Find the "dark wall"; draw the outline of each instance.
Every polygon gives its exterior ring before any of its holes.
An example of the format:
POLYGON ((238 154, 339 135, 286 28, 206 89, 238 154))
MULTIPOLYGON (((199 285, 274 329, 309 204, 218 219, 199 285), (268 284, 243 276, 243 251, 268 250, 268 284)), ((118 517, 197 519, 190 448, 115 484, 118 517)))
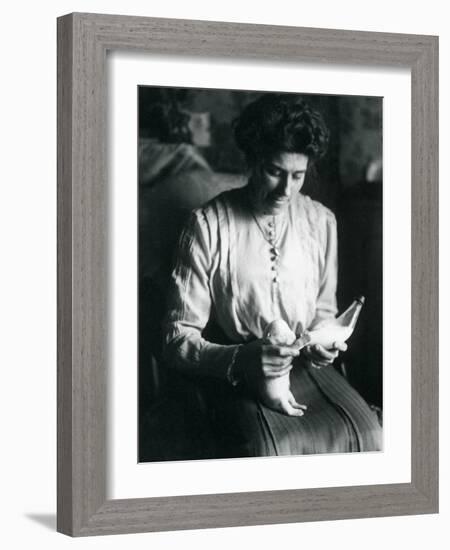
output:
POLYGON ((342 96, 338 102, 338 115, 340 123, 339 140, 340 145, 339 166, 340 180, 344 188, 364 181, 366 169, 370 162, 382 157, 382 98, 354 96, 342 96))
POLYGON ((382 263, 383 253, 382 214, 382 186, 380 182, 363 182, 349 187, 341 193, 337 207, 339 253, 338 302, 342 310, 357 295, 365 295, 366 301, 345 357, 349 380, 369 402, 382 407, 383 352, 383 278, 382 263))
MULTIPOLYGON (((321 95, 315 94, 302 94, 303 98, 322 113, 330 130, 330 143, 327 155, 317 165, 316 170, 309 174, 309 180, 305 185, 305 191, 334 210, 341 190, 362 181, 369 163, 382 155, 382 98, 374 97, 321 95)), ((229 173, 244 173, 246 164, 234 143, 231 125, 231 121, 237 117, 245 105, 260 96, 262 92, 179 88, 170 88, 172 96, 176 98, 181 108, 192 112, 209 114, 211 139, 210 146, 200 148, 203 154, 215 171, 229 173)), ((140 87, 140 134, 144 135, 152 124, 152 120, 146 114, 158 91, 169 89, 153 87, 140 87)))

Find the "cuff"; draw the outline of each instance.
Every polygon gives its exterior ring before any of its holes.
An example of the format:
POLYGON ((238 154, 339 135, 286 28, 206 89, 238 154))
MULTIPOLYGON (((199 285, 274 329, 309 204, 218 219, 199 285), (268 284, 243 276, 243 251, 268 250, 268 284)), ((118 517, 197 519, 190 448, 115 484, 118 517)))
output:
POLYGON ((234 377, 233 372, 237 354, 242 344, 230 345, 220 345, 211 343, 207 343, 202 349, 200 353, 200 371, 207 375, 230 381, 234 377))
POLYGON ((235 367, 236 359, 242 345, 237 345, 233 351, 232 357, 227 369, 227 379, 230 384, 235 387, 242 381, 240 375, 235 367))

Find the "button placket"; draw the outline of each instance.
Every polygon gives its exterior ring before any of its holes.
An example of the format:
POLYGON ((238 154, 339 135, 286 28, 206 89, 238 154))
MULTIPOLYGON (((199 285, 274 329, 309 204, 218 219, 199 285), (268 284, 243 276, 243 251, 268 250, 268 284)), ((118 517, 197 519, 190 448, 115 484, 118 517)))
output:
POLYGON ((270 265, 272 286, 274 290, 277 288, 279 281, 279 267, 278 263, 280 259, 280 252, 276 244, 277 239, 276 234, 276 224, 275 217, 267 222, 267 226, 263 229, 254 213, 252 212, 254 219, 264 238, 270 246, 269 250, 270 256, 270 265))
POLYGON ((275 218, 269 222, 269 240, 271 256, 272 285, 277 285, 279 280, 278 268, 278 264, 279 252, 275 244, 275 218))

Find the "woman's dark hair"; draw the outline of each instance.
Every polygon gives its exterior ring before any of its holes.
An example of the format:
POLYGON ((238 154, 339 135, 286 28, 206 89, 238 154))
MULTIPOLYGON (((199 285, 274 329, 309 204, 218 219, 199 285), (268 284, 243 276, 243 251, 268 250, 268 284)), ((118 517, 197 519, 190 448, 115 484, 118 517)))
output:
POLYGON ((281 152, 300 153, 307 155, 311 160, 318 159, 326 152, 329 136, 329 132, 320 114, 314 110, 302 99, 298 95, 269 93, 263 95, 247 106, 233 123, 234 133, 237 145, 245 155, 247 162, 251 164, 260 160, 270 158, 281 152))

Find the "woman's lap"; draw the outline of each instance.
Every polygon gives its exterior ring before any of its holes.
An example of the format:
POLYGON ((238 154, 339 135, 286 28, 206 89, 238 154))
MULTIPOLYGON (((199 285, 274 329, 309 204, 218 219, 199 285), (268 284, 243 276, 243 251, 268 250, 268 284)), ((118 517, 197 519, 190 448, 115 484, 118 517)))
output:
POLYGON ((339 373, 332 368, 316 369, 300 365, 291 371, 291 389, 298 402, 307 405, 308 409, 302 417, 290 417, 269 409, 258 402, 243 390, 236 390, 216 384, 207 392, 212 414, 213 429, 216 437, 218 458, 235 457, 292 455, 381 450, 381 428, 374 413, 360 396, 339 373))

